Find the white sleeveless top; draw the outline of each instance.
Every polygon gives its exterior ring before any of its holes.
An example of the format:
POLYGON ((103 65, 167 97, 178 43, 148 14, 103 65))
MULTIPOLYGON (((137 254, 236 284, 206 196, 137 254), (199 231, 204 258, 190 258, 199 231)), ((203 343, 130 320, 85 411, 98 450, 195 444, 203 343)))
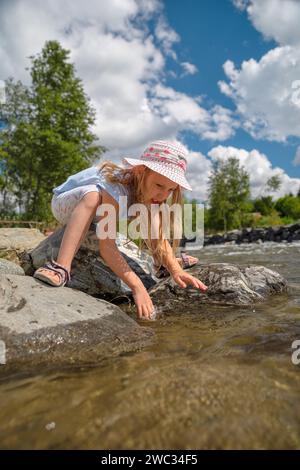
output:
POLYGON ((103 189, 106 191, 119 203, 119 196, 127 196, 128 200, 128 206, 132 203, 131 198, 132 196, 131 191, 129 186, 122 185, 121 183, 111 183, 106 181, 105 176, 98 168, 94 167, 90 167, 75 174, 70 176, 66 181, 59 186, 53 189, 53 194, 58 195, 75 188, 81 186, 92 185, 96 185, 99 189, 103 189))

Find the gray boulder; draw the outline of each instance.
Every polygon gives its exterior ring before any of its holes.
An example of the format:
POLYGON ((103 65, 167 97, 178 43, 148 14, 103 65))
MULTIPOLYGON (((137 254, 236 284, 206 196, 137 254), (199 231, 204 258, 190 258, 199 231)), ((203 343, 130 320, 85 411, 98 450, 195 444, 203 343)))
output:
POLYGON ((24 250, 29 251, 36 247, 40 242, 46 238, 40 231, 36 229, 24 228, 0 228, 0 258, 5 258, 14 262, 18 263, 19 260, 19 256, 24 250))
POLYGON ((2 362, 6 363, 0 366, 0 373, 6 373, 13 370, 30 369, 36 366, 59 367, 65 365, 95 363, 105 357, 119 354, 123 352, 136 350, 148 344, 154 336, 152 330, 141 326, 117 306, 75 290, 68 288, 54 288, 28 276, 8 275, 1 275, 0 280, 0 364, 2 355, 2 362))
POLYGON ((169 277, 150 290, 150 295, 157 305, 162 309, 178 308, 192 302, 198 302, 202 304, 243 305, 249 305, 262 302, 272 295, 277 294, 283 294, 287 293, 287 282, 280 274, 263 266, 251 265, 233 265, 226 263, 211 263, 209 264, 199 264, 189 270, 190 273, 202 281, 208 288, 206 292, 190 287, 182 289, 169 277))
POLYGON ((2 258, 0 258, 0 275, 5 274, 23 275, 25 274, 23 269, 18 265, 12 262, 2 258))

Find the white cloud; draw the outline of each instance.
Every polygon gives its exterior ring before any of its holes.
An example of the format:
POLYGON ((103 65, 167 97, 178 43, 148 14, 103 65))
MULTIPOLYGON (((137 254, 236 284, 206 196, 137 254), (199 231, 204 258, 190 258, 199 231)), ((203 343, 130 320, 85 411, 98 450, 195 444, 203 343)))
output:
POLYGON ((225 140, 232 136, 237 125, 230 110, 224 108, 218 105, 208 111, 204 108, 200 106, 201 98, 193 98, 183 93, 178 92, 171 88, 159 84, 152 89, 153 97, 151 101, 154 111, 160 115, 165 125, 172 129, 173 134, 176 129, 190 130, 201 137, 211 140, 225 140))
MULTIPOLYGON (((71 61, 75 63, 77 73, 83 81, 86 92, 90 96, 97 115, 96 132, 102 144, 110 148, 112 154, 137 149, 156 138, 174 138, 182 131, 188 129, 195 133, 201 138, 223 140, 233 135, 236 124, 230 111, 218 106, 207 110, 198 97, 189 96, 164 85, 165 78, 167 71, 165 58, 167 54, 179 63, 175 52, 171 47, 180 40, 178 35, 168 24, 163 12, 163 3, 157 0, 89 0, 88 5, 78 0, 50 0, 25 2, 21 0, 0 1, 0 79, 12 76, 29 84, 30 76, 23 68, 29 65, 28 56, 38 53, 48 39, 56 39, 66 48, 71 50, 71 61), (149 27, 150 19, 156 26, 152 34, 149 27)), ((192 74, 195 70, 195 66, 187 62, 184 67, 192 74)))
POLYGON ((241 118, 243 127, 255 138, 265 138, 270 140, 285 141, 289 135, 300 137, 300 106, 294 98, 293 82, 300 78, 300 48, 293 46, 283 46, 271 50, 258 61, 252 59, 243 62, 240 69, 236 69, 231 61, 226 61, 223 67, 230 83, 222 81, 218 83, 222 92, 233 99, 237 107, 237 111, 241 118))
POLYGON ((188 62, 182 62, 181 65, 184 70, 184 74, 182 75, 193 75, 197 73, 198 71, 197 67, 193 64, 188 62))
POLYGON ((155 33, 157 40, 162 44, 163 50, 175 60, 178 58, 174 50, 172 49, 174 44, 175 43, 180 41, 180 36, 176 32, 176 31, 171 28, 164 17, 159 17, 158 21, 155 28, 155 33))
POLYGON ((299 44, 300 40, 300 30, 299 26, 300 22, 300 4, 299 0, 234 0, 233 2, 235 6, 241 10, 246 10, 249 18, 257 30, 263 34, 266 39, 274 39, 278 44, 285 45, 290 45, 299 44))
POLYGON ((243 62, 239 70, 231 61, 226 61, 223 67, 228 80, 219 82, 220 91, 232 98, 236 105, 238 114, 241 119, 243 128, 255 138, 261 138, 283 142, 290 136, 300 137, 300 103, 294 100, 295 91, 292 84, 300 78, 300 2, 295 0, 234 0, 235 6, 240 9, 246 9, 250 20, 253 24, 265 37, 275 39, 280 45, 271 50, 258 60, 252 58, 243 62))
POLYGON ((200 152, 189 152, 188 159, 187 174, 186 172, 187 179, 191 185, 193 191, 186 191, 185 196, 190 199, 196 198, 199 202, 205 202, 208 197, 208 179, 212 169, 211 161, 200 152))
POLYGON ((240 126, 238 122, 233 116, 232 111, 219 105, 215 105, 212 109, 210 113, 210 118, 211 120, 209 128, 203 132, 203 137, 210 140, 215 140, 221 141, 226 140, 234 135, 235 129, 240 126))
POLYGON ((208 155, 213 160, 228 160, 229 157, 234 157, 238 159, 241 166, 243 166, 248 173, 250 178, 250 182, 251 196, 255 198, 266 194, 264 190, 268 179, 273 176, 279 176, 281 182, 281 186, 279 190, 273 193, 267 193, 273 195, 276 199, 291 192, 296 195, 300 186, 300 178, 292 178, 287 175, 284 170, 278 167, 273 168, 272 164, 266 155, 255 149, 250 151, 229 146, 227 147, 219 145, 211 149, 208 155))
POLYGON ((237 8, 242 11, 246 9, 247 5, 249 2, 249 0, 232 0, 232 2, 236 8, 237 8))

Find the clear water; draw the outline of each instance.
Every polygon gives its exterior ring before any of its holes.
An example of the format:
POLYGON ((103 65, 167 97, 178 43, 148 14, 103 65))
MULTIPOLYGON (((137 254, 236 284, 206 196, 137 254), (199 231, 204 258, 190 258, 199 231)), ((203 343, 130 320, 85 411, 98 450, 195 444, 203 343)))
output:
POLYGON ((29 377, 15 376, 0 382, 0 448, 63 449, 235 449, 300 449, 300 366, 292 363, 292 342, 300 337, 300 244, 283 244, 267 243, 262 245, 218 246, 207 247, 198 254, 202 262, 221 262, 261 264, 278 271, 288 279, 289 294, 275 297, 263 305, 252 307, 221 307, 202 305, 185 305, 184 309, 168 313, 160 320, 146 325, 155 330, 157 338, 155 343, 142 351, 107 360, 89 367, 44 373, 29 377))

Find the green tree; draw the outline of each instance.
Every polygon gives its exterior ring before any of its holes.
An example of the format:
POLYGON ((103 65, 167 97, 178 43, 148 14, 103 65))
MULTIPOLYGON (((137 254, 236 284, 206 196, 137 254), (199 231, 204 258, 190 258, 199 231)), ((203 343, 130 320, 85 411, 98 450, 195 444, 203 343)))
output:
POLYGON ((277 200, 275 206, 276 210, 279 212, 282 217, 291 217, 292 219, 296 219, 300 218, 300 202, 299 198, 295 196, 287 195, 277 200))
POLYGON ((210 209, 209 218, 211 227, 217 229, 222 228, 226 232, 227 230, 241 225, 241 216, 250 193, 249 175, 243 168, 239 166, 239 160, 231 156, 226 162, 218 161, 214 162, 212 173, 209 179, 209 201, 210 209))
MULTIPOLYGON (((19 81, 15 83, 10 77, 5 83, 5 101, 0 104, 0 120, 3 126, 0 132, 0 181, 1 203, 1 212, 6 216, 8 212, 12 211, 16 204, 20 203, 17 197, 17 176, 15 170, 16 162, 19 157, 20 150, 16 141, 16 134, 19 126, 28 124, 31 109, 29 105, 29 90, 19 81), (13 199, 10 197, 14 195, 13 199)), ((18 144, 22 145, 22 141, 18 144)))
POLYGON ((97 141, 96 137, 90 130, 95 121, 95 113, 83 88, 81 80, 76 77, 74 65, 69 62, 69 51, 62 48, 58 41, 48 41, 41 52, 35 56, 31 56, 31 73, 32 85, 26 90, 20 83, 16 84, 11 80, 7 82, 7 100, 0 108, 1 114, 7 123, 7 127, 2 134, 1 139, 1 164, 10 189, 19 202, 19 206, 26 216, 38 220, 46 220, 49 214, 49 205, 51 198, 51 190, 70 175, 85 168, 101 155, 104 149, 97 141), (17 99, 13 94, 14 90, 18 90, 17 99))
POLYGON ((271 196, 265 196, 254 200, 254 209, 256 212, 260 212, 263 215, 270 215, 272 211, 274 208, 274 203, 271 196))

